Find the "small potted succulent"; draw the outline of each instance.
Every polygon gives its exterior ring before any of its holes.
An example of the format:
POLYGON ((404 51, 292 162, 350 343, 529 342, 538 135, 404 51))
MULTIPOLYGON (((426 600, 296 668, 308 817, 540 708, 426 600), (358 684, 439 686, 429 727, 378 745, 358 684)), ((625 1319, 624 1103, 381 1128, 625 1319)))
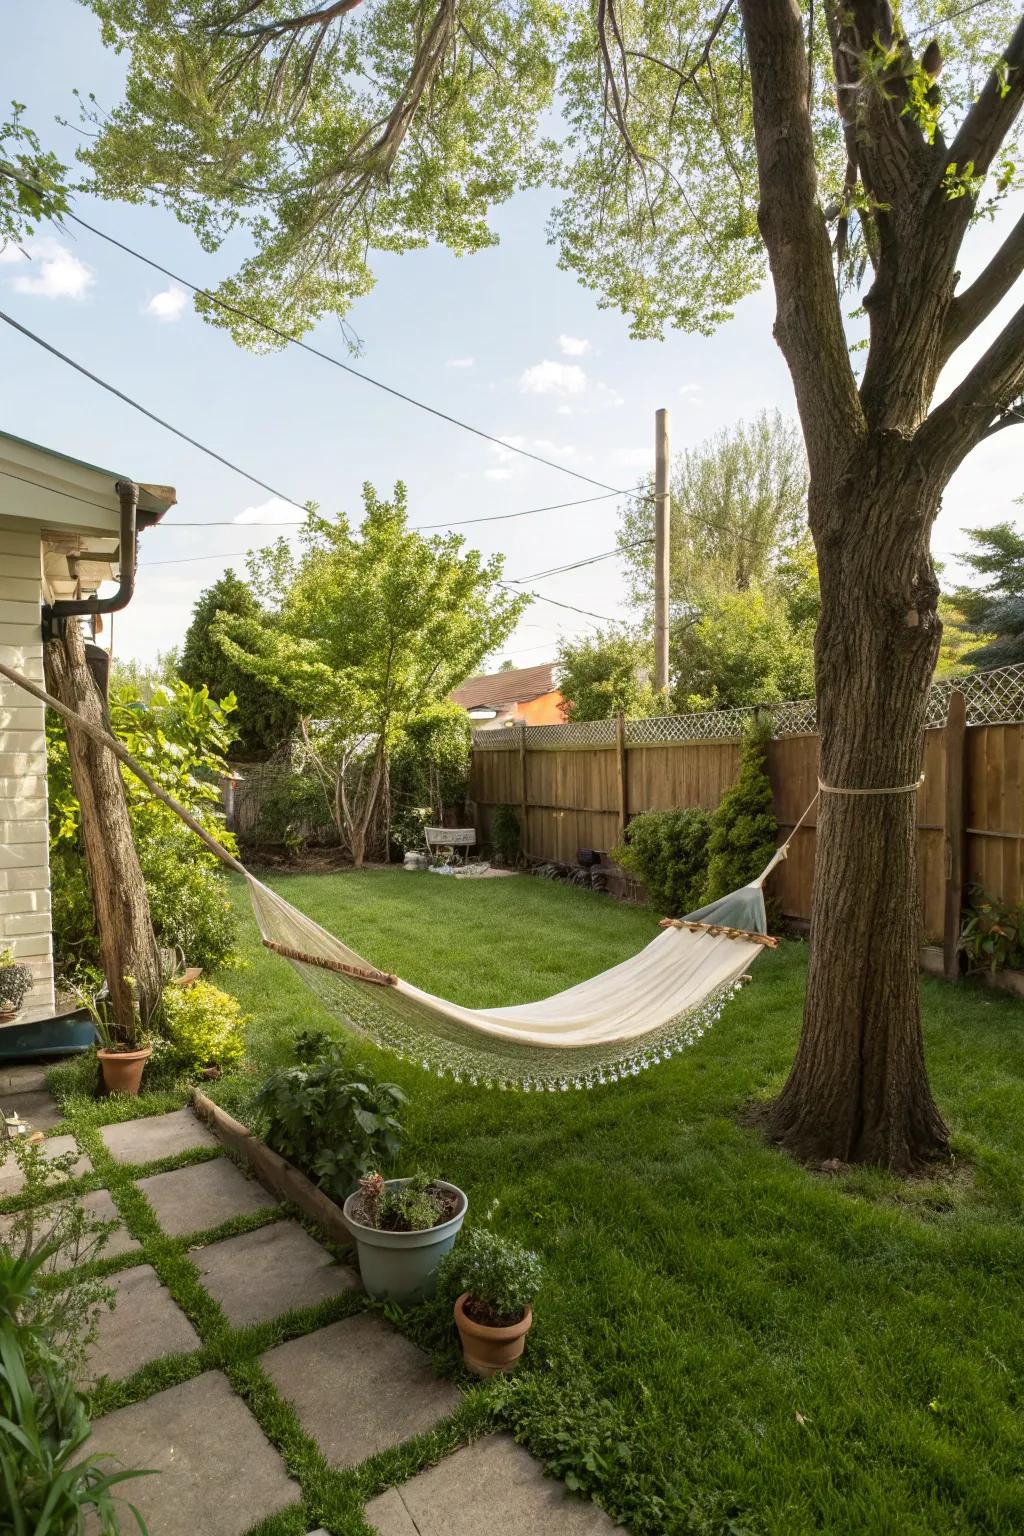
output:
POLYGON ((454 1307, 455 1320, 462 1345, 464 1361, 469 1370, 482 1377, 515 1369, 523 1352, 526 1334, 532 1325, 532 1303, 540 1287, 542 1272, 538 1256, 522 1245, 489 1230, 477 1228, 466 1234, 458 1249, 444 1263, 442 1281, 453 1291, 456 1284, 462 1288, 454 1307))
POLYGON ((97 1055, 106 1092, 135 1096, 139 1093, 144 1069, 153 1053, 153 1045, 144 1041, 138 1003, 132 978, 125 977, 133 998, 131 1023, 120 1024, 115 1021, 109 995, 98 992, 92 994, 81 988, 75 989, 80 1006, 87 1010, 95 1027, 99 1042, 97 1055))
POLYGON ((452 1248, 468 1209, 468 1197, 457 1186, 419 1172, 412 1177, 386 1181, 377 1171, 361 1179, 357 1190, 346 1199, 343 1210, 356 1244, 360 1274, 366 1291, 371 1297, 401 1302, 415 1302, 434 1294, 439 1263, 452 1248))
POLYGON ((9 1023, 16 1019, 34 983, 34 977, 31 969, 28 965, 16 962, 10 948, 0 950, 0 1024, 9 1023))

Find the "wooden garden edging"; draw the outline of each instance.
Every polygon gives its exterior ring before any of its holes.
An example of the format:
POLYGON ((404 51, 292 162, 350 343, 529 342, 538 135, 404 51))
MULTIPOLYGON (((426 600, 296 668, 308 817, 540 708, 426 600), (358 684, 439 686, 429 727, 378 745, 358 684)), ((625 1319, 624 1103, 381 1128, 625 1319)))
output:
POLYGON ((341 1247, 351 1247, 352 1233, 340 1207, 320 1190, 302 1173, 216 1104, 197 1088, 193 1088, 191 1097, 194 1114, 206 1123, 223 1146, 240 1158, 264 1187, 283 1200, 294 1204, 319 1225, 329 1239, 341 1247))

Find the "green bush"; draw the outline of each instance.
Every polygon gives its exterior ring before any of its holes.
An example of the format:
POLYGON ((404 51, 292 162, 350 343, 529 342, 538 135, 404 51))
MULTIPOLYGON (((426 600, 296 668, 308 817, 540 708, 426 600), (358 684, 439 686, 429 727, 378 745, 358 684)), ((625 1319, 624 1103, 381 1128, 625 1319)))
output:
POLYGON ((332 1043, 314 1063, 274 1071, 254 1099, 257 1128, 269 1145, 315 1180, 330 1198, 342 1203, 368 1171, 396 1157, 401 1145, 402 1127, 396 1115, 407 1098, 395 1084, 377 1082, 365 1070, 357 1076, 340 1048, 332 1043))
POLYGON ((463 708, 449 703, 440 703, 429 707, 409 722, 397 744, 392 749, 389 764, 389 785, 391 808, 391 840, 399 852, 424 847, 423 827, 427 824, 444 824, 447 814, 462 819, 469 781, 471 728, 463 708))
POLYGON ((700 808, 667 812, 652 811, 638 814, 629 823, 625 844, 612 850, 612 856, 625 870, 646 887, 652 904, 667 916, 680 916, 700 906, 707 870, 711 816, 700 808))
POLYGON ((243 1054, 243 1033, 247 1020, 237 999, 207 981, 199 980, 186 987, 171 985, 165 988, 162 997, 162 1031, 176 1060, 190 1071, 213 1065, 228 1067, 236 1063, 243 1054))
POLYGON ((754 727, 743 741, 738 779, 724 794, 712 816, 707 875, 700 905, 708 904, 740 888, 761 873, 776 851, 778 823, 774 813, 772 789, 766 766, 766 748, 770 733, 766 727, 754 727))
POLYGON ((995 972, 1004 969, 1024 969, 1024 903, 1008 904, 988 895, 980 886, 974 885, 970 889, 958 945, 959 950, 966 955, 970 973, 985 971, 995 972))
POLYGON ((502 864, 511 867, 517 863, 521 848, 521 831, 518 813, 513 807, 505 805, 496 806, 491 819, 491 843, 502 864))
MULTIPOLYGON (((55 1248, 46 1244, 20 1256, 0 1245, 0 1490, 0 1533, 73 1536, 89 1527, 102 1536, 117 1536, 123 1524, 112 1494, 117 1485, 146 1473, 105 1467, 103 1457, 95 1454, 78 1459, 90 1433, 86 1398, 76 1390, 72 1372, 35 1309, 41 1272, 55 1248)), ((130 1505, 133 1526, 145 1533, 144 1521, 130 1505)))
POLYGON ((538 1292, 543 1277, 538 1255, 517 1242, 484 1228, 474 1228, 464 1234, 451 1253, 443 1259, 438 1272, 438 1287, 444 1294, 468 1292, 466 1307, 475 1320, 487 1326, 507 1326, 520 1320, 538 1292))

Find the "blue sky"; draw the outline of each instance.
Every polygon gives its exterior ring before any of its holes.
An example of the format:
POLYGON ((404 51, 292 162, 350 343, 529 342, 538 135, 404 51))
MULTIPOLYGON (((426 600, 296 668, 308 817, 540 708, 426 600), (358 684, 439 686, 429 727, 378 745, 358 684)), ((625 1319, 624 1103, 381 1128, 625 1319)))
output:
MULTIPOLYGON (((735 319, 710 339, 673 334, 661 343, 631 341, 625 318, 598 308, 594 297, 558 267, 545 238, 546 196, 521 195, 494 216, 500 245, 461 261, 438 249, 377 259, 378 286, 348 317, 366 345, 357 367, 472 423, 612 485, 628 486, 651 463, 655 408, 670 409, 673 449, 689 445, 766 407, 794 411, 790 380, 770 333, 774 305, 767 289, 741 304, 735 319)), ((580 481, 489 446, 291 348, 266 356, 249 355, 193 314, 190 299, 140 263, 81 231, 44 234, 31 249, 32 263, 0 255, 0 307, 162 416, 297 501, 357 514, 363 480, 385 489, 400 477, 408 485, 412 523, 433 524, 588 496, 580 481)), ((0 424, 6 430, 143 480, 175 484, 180 504, 143 540, 138 595, 116 625, 116 652, 145 659, 181 639, 197 594, 243 551, 277 534, 267 523, 300 515, 135 413, 4 326, 0 424)), ((53 122, 59 114, 75 119, 75 85, 109 107, 119 99, 123 64, 100 44, 98 23, 76 0, 38 0, 9 10, 0 70, 0 99, 25 102, 28 120, 57 152, 70 157, 78 137, 53 122)), ((505 551, 507 574, 514 578, 614 547, 617 501, 612 501, 465 530, 484 552, 505 551)), ((937 557, 948 561, 966 544, 961 529, 1020 515, 1020 446, 1012 428, 978 449, 949 488, 933 541, 937 557)), ((82 200, 82 216, 199 284, 213 284, 237 264, 240 246, 209 257, 168 211, 82 200)), ((618 559, 536 584, 548 596, 610 616, 629 617, 618 559)), ((526 666, 552 658, 560 635, 585 633, 593 624, 546 604, 534 602, 503 654, 526 666)), ((1020 205, 974 234, 963 273, 979 267, 1020 205)), ((310 339, 350 362, 336 321, 330 320, 310 339)), ((974 356, 1010 306, 1005 305, 970 351, 974 356)))

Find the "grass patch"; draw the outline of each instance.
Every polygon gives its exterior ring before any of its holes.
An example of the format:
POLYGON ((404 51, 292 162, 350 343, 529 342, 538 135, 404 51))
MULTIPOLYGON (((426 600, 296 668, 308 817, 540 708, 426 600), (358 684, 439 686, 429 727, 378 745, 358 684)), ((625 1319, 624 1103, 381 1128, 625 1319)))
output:
MULTIPOLYGON (((684 1532, 785 1536, 814 1532, 1013 1533, 1024 1523, 1024 1428, 1018 1395, 1024 1352, 1017 1301, 1024 1250, 1024 1034, 1021 1003, 980 988, 922 981, 928 1059, 936 1093, 972 1177, 907 1183, 861 1169, 827 1180, 805 1172, 737 1122, 742 1105, 777 1091, 791 1062, 799 1031, 806 948, 790 942, 758 959, 754 983, 733 1000, 717 1028, 678 1058, 632 1080, 584 1093, 508 1095, 436 1080, 363 1044, 358 1054, 411 1095, 401 1172, 423 1167, 468 1189, 471 1221, 495 1204, 494 1225, 538 1247, 547 1268, 523 1374, 482 1393, 537 1455, 641 1533, 684 1532)), ((320 876, 272 876, 275 888, 378 965, 463 1004, 497 1005, 541 997, 632 954, 656 932, 654 914, 528 878, 464 883, 393 870, 320 876)), ((252 1076, 290 1058, 293 1034, 311 1027, 344 1033, 288 967, 260 947, 252 921, 243 923, 249 966, 226 982, 254 1016, 249 1045, 252 1076)), ((347 1534, 355 1485, 351 1477, 318 1503, 347 1534)), ((245 1080, 214 1085, 213 1097, 238 1105, 245 1080)))

